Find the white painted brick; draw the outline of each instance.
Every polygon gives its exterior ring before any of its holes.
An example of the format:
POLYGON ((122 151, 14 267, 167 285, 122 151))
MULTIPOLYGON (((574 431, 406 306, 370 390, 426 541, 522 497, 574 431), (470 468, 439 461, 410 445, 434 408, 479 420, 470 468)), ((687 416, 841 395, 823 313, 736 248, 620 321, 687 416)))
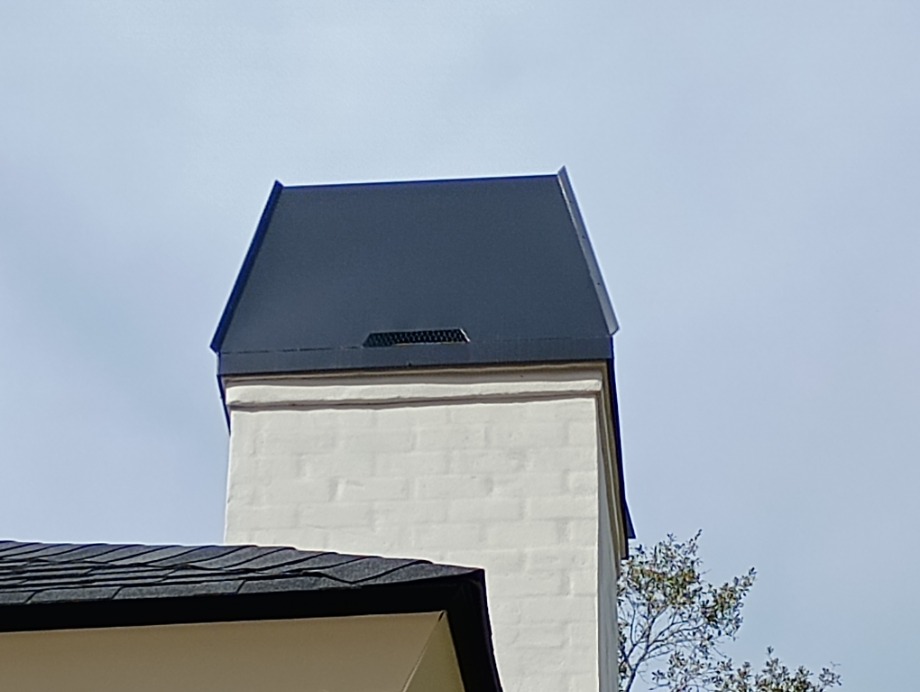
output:
POLYGON ((470 520, 486 522, 517 520, 523 519, 524 513, 524 500, 516 498, 487 497, 483 498, 476 498, 454 499, 449 501, 448 516, 449 521, 457 521, 470 520))
POLYGON ((376 529, 392 525, 399 525, 409 527, 419 524, 444 524, 447 519, 448 504, 442 500, 430 500, 392 501, 387 500, 372 502, 373 527, 376 529))
POLYGON ((512 522, 497 523, 486 526, 486 542, 491 547, 501 547, 516 548, 521 546, 542 547, 557 545, 563 540, 558 522, 552 521, 531 521, 526 523, 512 522))
POLYGON ((534 648, 524 646, 515 649, 513 655, 517 662, 518 667, 539 674, 541 682, 547 674, 567 674, 570 662, 566 658, 564 649, 548 649, 544 647, 534 648))
MULTIPOLYGON (((307 451, 307 445, 312 445, 321 437, 331 440, 333 448, 337 442, 334 430, 320 431, 311 428, 301 429, 284 424, 284 419, 272 418, 271 422, 267 422, 262 428, 259 438, 259 454, 265 457, 284 456, 289 454, 291 449, 296 448, 303 452, 307 451)), ((286 419, 290 420, 289 414, 286 419)))
POLYGON ((483 542, 482 525, 477 523, 454 523, 439 526, 433 525, 412 526, 409 530, 412 543, 416 547, 443 550, 445 546, 451 546, 460 549, 467 549, 481 546, 483 542))
POLYGON ((487 569, 487 576, 493 573, 509 573, 516 574, 521 572, 525 567, 525 551, 521 549, 492 550, 488 549, 473 549, 469 550, 450 550, 445 553, 445 560, 449 563, 464 566, 481 567, 487 569))
MULTIPOLYGON (((521 623, 523 616, 523 605, 520 600, 503 599, 495 598, 490 591, 488 606, 495 622, 514 624, 521 623)), ((502 637, 503 633, 499 632, 495 632, 496 637, 502 637)))
POLYGON ((567 676, 567 684, 555 688, 561 692, 590 692, 593 690, 598 690, 599 681, 596 673, 574 673, 567 676))
POLYGON ((593 418, 595 407, 593 399, 589 397, 575 397, 564 399, 549 399, 530 401, 525 404, 519 404, 520 415, 529 422, 540 422, 556 424, 560 421, 573 420, 580 420, 584 418, 593 418))
POLYGON ((598 585, 597 572, 594 570, 582 570, 572 570, 568 573, 567 578, 568 583, 566 593, 577 595, 591 595, 597 593, 598 585))
POLYGON ((306 530, 302 527, 288 529, 279 528, 269 529, 254 529, 236 532, 232 534, 228 533, 227 542, 233 544, 279 545, 294 547, 305 550, 328 550, 328 536, 329 532, 324 530, 306 530))
POLYGON ((514 426, 508 425, 494 425, 485 427, 487 441, 489 449, 527 449, 549 447, 557 448, 566 446, 566 430, 564 425, 530 423, 514 426))
POLYGON ((550 471, 565 472, 590 470, 596 468, 596 455, 593 449, 578 449, 562 446, 546 446, 526 450, 525 469, 530 472, 546 472, 550 471))
POLYGON ((309 454, 298 457, 298 476, 306 478, 319 478, 326 479, 343 477, 369 477, 374 475, 375 461, 375 456, 372 452, 358 453, 347 453, 337 452, 326 454, 309 454))
POLYGON ((569 471, 566 475, 566 487, 569 495, 596 498, 598 489, 598 473, 595 469, 591 471, 569 471))
POLYGON ((252 413, 235 411, 231 411, 230 418, 229 452, 231 468, 242 460, 251 461, 257 452, 258 446, 258 428, 254 425, 255 417, 252 413))
POLYGON ((415 448, 421 451, 461 449, 483 449, 486 445, 486 428, 482 426, 440 426, 436 427, 423 427, 416 430, 415 448))
POLYGON ((519 473, 523 471, 527 454, 524 450, 499 450, 479 449, 477 450, 450 450, 449 455, 449 467, 451 473, 475 473, 504 474, 519 473))
POLYGON ((294 506, 254 506, 250 505, 235 510, 241 524, 250 529, 288 529, 298 525, 298 508, 294 506))
POLYGON ((588 621, 582 621, 578 622, 568 622, 564 624, 566 641, 576 645, 581 642, 594 641, 597 635, 597 629, 595 623, 588 621))
POLYGON ((405 478, 383 477, 371 477, 369 478, 340 478, 336 484, 335 495, 336 501, 357 502, 367 503, 382 500, 406 500, 409 496, 409 480, 405 478))
POLYGON ((525 553, 526 568, 539 571, 548 570, 560 570, 595 569, 596 561, 596 552, 593 545, 577 546, 568 544, 542 548, 528 548, 525 553))
POLYGON ((519 596, 561 595, 567 590, 567 584, 559 570, 551 572, 526 572, 507 574, 493 574, 489 580, 489 585, 500 592, 506 594, 515 594, 519 596))
POLYGON ((569 419, 566 424, 566 443, 571 446, 578 447, 593 447, 597 444, 598 436, 597 422, 592 418, 584 418, 569 419))
POLYGON ((508 473, 492 474, 491 478, 495 496, 508 496, 522 498, 541 496, 556 496, 565 492, 565 480, 563 471, 553 471, 541 473, 508 473))
MULTIPOLYGON (((417 557, 429 559, 428 555, 418 551, 407 552, 406 546, 410 543, 409 534, 410 530, 408 526, 392 523, 386 524, 378 523, 375 518, 373 525, 373 531, 371 539, 365 538, 367 545, 361 549, 349 548, 352 552, 367 554, 373 554, 403 558, 413 558, 417 557)), ((333 549, 340 550, 340 538, 338 530, 330 532, 333 549)))
POLYGON ((255 504, 257 496, 257 485, 247 482, 241 482, 239 478, 231 477, 231 482, 228 487, 228 503, 242 506, 255 504))
POLYGON ((257 503, 264 505, 291 506, 301 506, 306 503, 327 502, 333 498, 333 482, 329 479, 297 479, 258 487, 257 498, 257 503))
POLYGON ((408 453, 378 453, 374 455, 375 465, 373 473, 379 476, 395 476, 411 478, 424 475, 440 475, 448 472, 448 466, 449 453, 442 450, 426 452, 415 451, 408 453))
POLYGON ((526 500, 526 517, 531 518, 556 519, 590 519, 596 516, 598 510, 596 500, 587 499, 583 497, 557 496, 553 497, 536 497, 526 500))
POLYGON ((420 499, 447 499, 484 497, 490 494, 492 487, 492 479, 485 475, 447 474, 415 478, 413 496, 420 499))
POLYGON ((565 535, 567 541, 576 544, 596 544, 599 532, 597 522, 593 520, 583 519, 573 519, 565 521, 565 535))
POLYGON ((372 453, 389 452, 408 452, 415 447, 413 432, 409 429, 384 429, 362 430, 351 430, 339 440, 339 449, 345 452, 368 452, 372 453))
POLYGON ((271 413, 265 412, 257 415, 263 416, 257 441, 262 455, 286 454, 293 448, 301 452, 314 453, 332 451, 337 447, 340 437, 340 432, 337 425, 331 425, 326 421, 330 420, 320 412, 311 411, 307 412, 280 411, 271 413))
POLYGON ((301 467, 300 456, 290 455, 270 455, 260 456, 249 470, 248 477, 258 483, 271 483, 283 480, 296 478, 301 475, 301 467))
POLYGON ((518 647, 542 649, 548 648, 553 649, 559 649, 566 645, 568 635, 565 624, 561 623, 546 624, 523 626, 519 628, 514 639, 514 646, 518 647))
POLYGON ((335 527, 340 528, 364 526, 371 529, 371 507, 367 503, 353 502, 334 502, 332 503, 318 503, 300 506, 298 519, 300 524, 309 527, 335 527))
MULTIPOLYGON (((563 671, 531 671, 527 677, 522 679, 520 685, 512 688, 502 680, 503 689, 507 692, 552 692, 567 691, 568 680, 570 676, 563 671)), ((515 660, 515 669, 530 671, 526 660, 515 660)), ((591 692, 590 688, 584 692, 591 692)))
POLYGON ((596 599, 592 596, 584 596, 566 595, 561 597, 530 596, 519 599, 523 614, 527 613, 527 620, 533 622, 568 622, 580 620, 594 622, 596 617, 596 599))

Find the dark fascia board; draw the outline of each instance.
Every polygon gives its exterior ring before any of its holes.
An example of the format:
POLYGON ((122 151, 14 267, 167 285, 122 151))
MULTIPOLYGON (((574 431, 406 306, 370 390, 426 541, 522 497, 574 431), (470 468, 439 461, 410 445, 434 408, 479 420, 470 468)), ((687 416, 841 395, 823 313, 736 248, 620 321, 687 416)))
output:
POLYGON ((502 692, 492 646, 491 629, 486 601, 484 571, 471 570, 464 574, 410 583, 387 584, 315 591, 301 591, 114 600, 106 597, 100 600, 6 605, 0 606, 0 632, 20 632, 53 630, 281 620, 308 618, 362 616, 446 611, 465 689, 489 692, 502 692))

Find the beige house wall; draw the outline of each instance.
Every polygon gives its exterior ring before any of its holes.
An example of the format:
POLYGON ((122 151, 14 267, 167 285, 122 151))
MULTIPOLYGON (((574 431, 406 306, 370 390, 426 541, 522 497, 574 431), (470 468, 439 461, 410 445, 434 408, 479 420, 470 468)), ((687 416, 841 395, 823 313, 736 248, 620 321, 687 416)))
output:
POLYGON ((226 538, 229 543, 287 544, 302 548, 420 558, 485 568, 499 672, 507 692, 616 690, 615 669, 607 660, 615 651, 615 619, 608 594, 624 544, 609 417, 610 397, 605 363, 586 366, 516 368, 266 379, 228 378, 224 383, 231 425, 226 538))
POLYGON ((442 613, 229 623, 50 631, 0 634, 0 689, 21 692, 274 692, 420 692, 424 690, 463 692, 446 618, 442 613))

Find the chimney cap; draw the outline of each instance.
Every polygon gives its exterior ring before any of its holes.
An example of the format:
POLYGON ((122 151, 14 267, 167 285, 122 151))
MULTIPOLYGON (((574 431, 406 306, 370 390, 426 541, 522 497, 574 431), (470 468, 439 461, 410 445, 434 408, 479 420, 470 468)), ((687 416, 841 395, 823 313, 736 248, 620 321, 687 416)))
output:
POLYGON ((286 187, 276 181, 210 347, 219 355, 219 375, 286 373, 418 367, 610 360, 616 320, 565 170, 555 175, 286 187))

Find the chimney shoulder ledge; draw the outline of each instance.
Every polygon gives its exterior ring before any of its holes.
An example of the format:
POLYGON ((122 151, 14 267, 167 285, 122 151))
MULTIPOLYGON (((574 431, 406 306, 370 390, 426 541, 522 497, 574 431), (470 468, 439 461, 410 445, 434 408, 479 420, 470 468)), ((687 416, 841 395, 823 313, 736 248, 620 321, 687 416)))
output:
POLYGON ((499 371, 477 373, 493 378, 476 382, 469 374, 432 372, 422 380, 419 371, 412 371, 411 376, 369 374, 362 378, 351 375, 347 377, 290 378, 270 380, 255 380, 251 378, 224 378, 226 406, 232 410, 293 406, 332 406, 359 403, 363 405, 428 403, 469 400, 488 400, 509 398, 550 398, 580 396, 598 396, 603 390, 604 363, 598 363, 594 368, 530 370, 525 374, 505 379, 495 378, 499 371))

